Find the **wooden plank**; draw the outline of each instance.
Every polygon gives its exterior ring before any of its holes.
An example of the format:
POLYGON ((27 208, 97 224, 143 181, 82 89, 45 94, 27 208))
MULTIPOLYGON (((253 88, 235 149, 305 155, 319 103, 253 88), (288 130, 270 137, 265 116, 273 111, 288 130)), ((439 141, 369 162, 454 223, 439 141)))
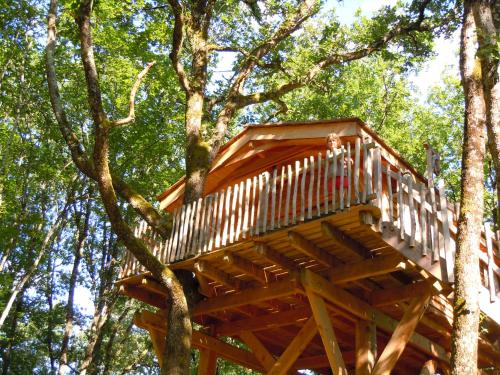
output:
POLYGON ((291 246, 299 250, 303 253, 319 262, 324 265, 330 267, 334 266, 339 263, 338 259, 330 253, 318 247, 298 233, 289 230, 288 234, 288 238, 291 246))
POLYGON ((399 231, 400 239, 404 241, 405 235, 405 226, 404 219, 405 215, 404 210, 405 207, 403 199, 403 179, 401 171, 398 170, 398 180, 397 178, 398 184, 398 203, 399 225, 399 231))
POLYGON ((426 200, 426 189, 424 184, 420 184, 420 216, 421 236, 422 250, 421 252, 422 256, 427 256, 428 251, 427 234, 427 214, 425 206, 426 200))
POLYGON ((290 272, 296 271, 298 268, 296 264, 292 260, 288 258, 284 255, 279 252, 274 250, 268 246, 264 244, 259 244, 255 247, 255 251, 262 256, 270 262, 279 266, 283 269, 290 272))
POLYGON ((233 188, 233 192, 231 209, 230 216, 229 237, 229 243, 234 243, 236 234, 236 213, 237 205, 239 194, 239 184, 235 184, 233 188))
POLYGON ((238 196, 238 213, 236 226, 235 241, 239 241, 241 237, 242 228, 243 214, 243 199, 245 187, 245 182, 241 181, 239 185, 238 196))
POLYGON ((239 256, 232 252, 226 251, 223 257, 223 261, 235 268, 239 271, 251 277, 256 280, 262 284, 266 284, 268 280, 265 271, 260 268, 252 262, 246 259, 239 256))
POLYGON ((185 220, 187 205, 182 205, 180 216, 179 220, 180 219, 178 231, 177 245, 175 251, 174 259, 171 261, 173 262, 179 259, 180 259, 182 251, 183 236, 185 220))
POLYGON ((243 331, 253 331, 251 332, 266 330, 289 325, 302 324, 303 320, 309 318, 311 315, 311 311, 309 307, 302 307, 283 311, 270 313, 265 315, 261 315, 257 316, 230 322, 226 322, 215 324, 214 329, 215 333, 220 336, 231 336, 243 331))
POLYGON ((416 211, 414 208, 414 204, 413 183, 413 179, 411 175, 407 175, 408 197, 408 207, 410 215, 410 239, 409 246, 411 247, 415 247, 416 235, 416 223, 415 221, 416 211))
POLYGON ((437 361, 433 360, 429 360, 425 362, 421 370, 420 371, 419 375, 432 375, 436 374, 437 371, 439 366, 438 365, 437 361))
POLYGON ((207 238, 208 232, 207 234, 209 214, 208 213, 210 204, 212 200, 212 196, 208 194, 203 200, 201 215, 200 222, 200 228, 199 245, 200 253, 206 252, 207 245, 208 243, 207 238))
POLYGON ((278 168, 274 167, 271 182, 271 209, 270 226, 269 230, 274 230, 275 226, 276 206, 276 200, 277 186, 276 188, 277 180, 277 169, 278 168))
POLYGON ((334 375, 346 375, 348 374, 331 322, 325 303, 322 298, 316 295, 313 291, 306 287, 306 291, 317 327, 321 337, 325 351, 327 355, 332 371, 334 375))
POLYGON ((315 335, 316 335, 317 331, 316 323, 313 318, 310 318, 289 345, 285 351, 275 363, 268 373, 268 375, 285 375, 315 335))
POLYGON ((194 202, 190 202, 192 203, 187 204, 185 213, 182 236, 182 239, 180 251, 178 259, 184 259, 187 248, 188 242, 188 236, 190 225, 192 206, 194 202))
POLYGON ((171 232, 168 246, 167 251, 167 262, 172 262, 174 259, 173 255, 175 254, 177 232, 177 228, 179 224, 179 218, 180 208, 175 208, 173 212, 173 215, 172 232, 171 232))
POLYGON ((342 146, 339 158, 339 163, 340 169, 339 173, 340 177, 339 190, 339 203, 338 208, 342 211, 344 210, 345 190, 344 183, 345 171, 346 173, 345 166, 345 151, 343 146, 342 146))
POLYGON ((257 195, 258 181, 257 176, 254 176, 253 179, 252 193, 251 204, 250 228, 250 234, 251 236, 256 233, 255 230, 255 211, 257 203, 256 202, 257 195))
POLYGON ((245 204, 244 208, 243 229, 243 238, 246 239, 249 232, 249 225, 250 205, 251 183, 251 179, 247 177, 246 181, 245 192, 245 204))
POLYGON ((329 149, 326 152, 325 162, 324 175, 324 179, 323 183, 324 187, 324 213, 325 215, 329 213, 329 203, 328 199, 329 193, 328 182, 329 166, 329 162, 331 157, 331 153, 329 149))
POLYGON ((377 198, 376 206, 382 209, 382 193, 383 195, 382 186, 382 170, 381 151, 380 147, 376 147, 373 151, 374 157, 374 164, 375 168, 374 173, 374 187, 377 198))
POLYGON ((196 212, 194 220, 194 225, 195 227, 193 233, 193 237, 191 247, 191 254, 195 255, 201 252, 200 239, 201 231, 202 225, 201 227, 202 211, 203 213, 205 208, 204 205, 204 198, 199 198, 197 202, 196 208, 196 212))
POLYGON ((226 246, 228 239, 231 209, 231 205, 232 187, 228 185, 225 196, 224 209, 224 222, 222 231, 221 235, 222 237, 221 242, 221 246, 226 246))
POLYGON ((401 255, 397 254, 389 254, 387 255, 382 255, 372 259, 336 266, 329 271, 330 277, 330 281, 337 284, 358 280, 379 275, 383 275, 392 272, 406 269, 406 263, 402 259, 401 255))
POLYGON ((388 194, 389 213, 389 217, 388 221, 393 225, 394 219, 394 197, 392 187, 391 169, 389 164, 387 164, 386 169, 386 182, 388 194))
POLYGON ((271 355, 267 349, 262 343, 252 332, 248 331, 243 331, 239 333, 239 336, 242 340, 250 349, 257 359, 262 365, 267 372, 271 369, 276 361, 274 357, 271 355))
POLYGON ((355 331, 355 371, 355 375, 371 375, 376 360, 377 354, 376 325, 372 322, 360 320, 356 322, 355 331))
POLYGON ((220 192, 218 206, 217 223, 215 239, 215 248, 219 248, 221 244, 221 232, 222 222, 223 212, 225 197, 225 191, 223 190, 220 192))
POLYGON ((213 248, 215 241, 216 237, 217 217, 218 208, 219 194, 218 192, 214 192, 212 202, 210 206, 210 210, 212 211, 211 216, 210 225, 208 229, 209 231, 209 241, 207 249, 207 251, 211 251, 213 248))
POLYGON ((442 223, 443 239, 444 258, 446 263, 446 267, 448 282, 453 283, 454 281, 454 255, 451 248, 451 243, 449 225, 449 215, 448 204, 444 187, 444 181, 440 180, 438 183, 438 188, 440 200, 441 218, 442 223))
POLYGON ((307 217, 308 219, 312 219, 313 197, 314 182, 315 168, 315 158, 312 156, 310 156, 309 174, 310 176, 309 180, 308 193, 308 201, 307 205, 308 209, 307 217))
POLYGON ((266 233, 267 231, 268 213, 269 210, 268 205, 269 201, 270 185, 270 175, 267 171, 263 173, 264 190, 263 195, 263 214, 261 218, 262 224, 262 233, 266 233))
POLYGON ((430 299, 430 292, 421 296, 416 297, 412 300, 386 346, 378 359, 372 372, 372 375, 389 375, 392 371, 402 353, 410 339, 419 321, 424 313, 430 299))
POLYGON ((368 192, 367 187, 368 189, 368 173, 367 175, 368 167, 368 152, 367 143, 363 143, 362 147, 363 157, 363 184, 362 199, 362 203, 366 203, 367 202, 368 192))
POLYGON ((295 162, 295 168, 294 175, 295 173, 294 180, 294 186, 292 202, 292 224, 296 224, 297 220, 297 206, 298 186, 299 182, 300 166, 300 161, 298 160, 296 161, 295 162))
POLYGON ((358 136, 355 140, 355 150, 354 171, 354 191, 356 205, 360 203, 359 179, 360 163, 360 151, 361 141, 359 137, 358 136))
POLYGON ((245 282, 233 277, 229 274, 218 269, 214 267, 207 262, 202 260, 200 260, 194 264, 194 268, 196 272, 201 274, 211 279, 231 288, 235 290, 241 290, 245 286, 245 282))
POLYGON ((304 158, 302 171, 300 191, 300 203, 301 201, 300 210, 300 221, 304 221, 305 219, 306 192, 305 191, 306 186, 305 185, 308 168, 308 159, 304 158))
POLYGON ((490 297, 490 302, 492 303, 496 301, 495 278, 493 270, 493 265, 495 261, 493 253, 493 233, 489 223, 485 221, 484 226, 484 230, 486 239, 487 255, 488 260, 487 265, 488 286, 490 297))
POLYGON ((216 375, 217 371, 217 353, 211 350, 205 349, 199 349, 200 354, 198 366, 198 370, 197 375, 216 375))
POLYGON ((336 182, 338 173, 337 166, 338 162, 337 161, 338 155, 337 150, 333 150, 332 153, 332 174, 331 181, 332 191, 332 195, 331 204, 333 212, 337 211, 337 202, 336 204, 337 189, 336 182))
POLYGON ((415 297, 421 295, 431 292, 431 287, 427 281, 421 281, 414 283, 410 284, 387 289, 375 290, 370 292, 369 299, 370 304, 377 306, 392 305, 415 297))
POLYGON ((285 177, 286 167, 283 165, 281 169, 280 182, 279 199, 278 208, 277 227, 281 229, 281 217, 283 205, 283 194, 285 181, 285 177))
POLYGON ((263 174, 259 174, 258 179, 258 191, 257 206, 256 219, 256 223, 255 227, 254 234, 258 235, 261 231, 262 225, 262 220, 263 214, 262 216, 263 204, 263 197, 264 187, 263 174))
POLYGON ((321 225, 322 233, 334 241, 334 246, 340 248, 344 250, 352 251, 359 255, 360 257, 365 258, 372 258, 372 253, 361 244, 354 240, 350 237, 346 235, 331 224, 325 221, 321 225))
POLYGON ((292 171, 292 167, 289 163, 289 165, 287 165, 287 186, 286 199, 284 215, 284 227, 288 226, 289 220, 289 212, 291 195, 292 175, 293 177, 292 171))
POLYGON ((295 294, 301 290, 297 280, 293 278, 289 278, 254 288, 249 288, 236 293, 219 296, 199 302, 193 309, 193 316, 197 316, 214 312, 230 309, 249 304, 256 304, 256 303, 268 300, 287 296, 295 294))
POLYGON ((316 214, 318 217, 321 216, 321 180, 322 160, 322 156, 321 152, 319 152, 317 158, 317 179, 316 198, 317 214, 316 214))
POLYGON ((351 145, 349 141, 347 144, 347 154, 346 158, 347 162, 346 167, 347 165, 347 177, 348 183, 347 190, 346 203, 346 207, 349 208, 351 203, 352 191, 352 173, 351 169, 352 165, 351 150, 351 145))

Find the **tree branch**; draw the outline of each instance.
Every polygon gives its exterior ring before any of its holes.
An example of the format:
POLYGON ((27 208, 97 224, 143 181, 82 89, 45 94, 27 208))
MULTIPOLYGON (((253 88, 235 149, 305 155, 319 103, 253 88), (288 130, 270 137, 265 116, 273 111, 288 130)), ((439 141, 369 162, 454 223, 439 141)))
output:
POLYGON ((189 92, 191 90, 189 81, 185 71, 184 67, 179 58, 183 47, 184 37, 183 29, 184 27, 184 22, 183 9, 178 0, 169 0, 169 3, 173 11, 174 15, 174 26, 173 33, 172 50, 169 56, 172 62, 175 71, 178 77, 179 82, 181 86, 185 92, 189 92))
POLYGON ((131 90, 129 100, 129 115, 125 118, 113 121, 109 124, 114 127, 125 125, 135 121, 135 97, 137 92, 144 77, 148 72, 152 66, 157 62, 155 61, 147 64, 145 68, 139 73, 135 82, 131 90))

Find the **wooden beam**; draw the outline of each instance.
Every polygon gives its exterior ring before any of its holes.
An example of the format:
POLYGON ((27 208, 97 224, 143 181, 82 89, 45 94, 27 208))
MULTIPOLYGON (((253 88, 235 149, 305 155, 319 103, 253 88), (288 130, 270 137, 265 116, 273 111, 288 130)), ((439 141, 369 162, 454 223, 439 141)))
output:
POLYGON ((119 293, 138 300, 159 308, 161 309, 165 309, 167 305, 167 298, 142 288, 135 286, 125 285, 121 285, 119 289, 119 293))
POLYGON ((298 270, 297 265, 290 259, 266 245, 264 244, 258 244, 255 249, 257 253, 263 257, 270 262, 277 265, 286 271, 292 273, 298 270))
MULTIPOLYGON (((309 286, 316 293, 329 302, 350 312, 350 314, 360 319, 369 321, 374 320, 377 326, 388 333, 392 333, 398 326, 398 322, 380 311, 342 289, 332 284, 322 277, 309 270, 303 270, 301 274, 301 279, 304 286, 309 286)), ((449 362, 449 353, 441 346, 435 343, 429 339, 417 333, 413 333, 410 339, 410 343, 425 353, 434 357, 444 362, 449 362)))
POLYGON ((240 290, 245 287, 245 283, 242 281, 214 267, 205 261, 199 261, 194 264, 195 271, 211 279, 219 282, 235 290, 240 290))
POLYGON ((285 375, 297 359, 301 354, 305 348, 316 334, 317 330, 315 319, 311 317, 304 325, 295 338, 294 338, 285 351, 275 363, 268 373, 268 375, 285 375))
MULTIPOLYGON (((318 355, 316 356, 306 357, 297 359, 296 363, 291 367, 295 370, 310 369, 314 369, 329 368, 330 364, 327 355, 318 355)), ((341 354, 343 354, 344 362, 347 363, 353 363, 354 361, 355 353, 352 351, 345 351, 341 354)))
POLYGON ((371 375, 377 355, 376 327, 373 322, 360 320, 356 323, 355 338, 356 351, 355 354, 355 375, 371 375))
POLYGON ((253 304, 267 300, 284 297, 301 292, 301 287, 295 278, 288 278, 276 282, 270 283, 264 286, 260 286, 256 288, 245 289, 237 293, 224 295, 211 298, 200 302, 193 308, 193 315, 197 316, 210 313, 237 307, 249 304, 253 304))
POLYGON ((266 284, 268 280, 265 271, 260 268, 252 262, 235 254, 230 251, 225 252, 223 257, 223 261, 235 268, 239 271, 251 277, 257 281, 262 284, 266 284))
POLYGON ((211 350, 205 349, 199 349, 200 356, 198 366, 198 370, 197 375, 216 375, 217 371, 217 353, 211 350))
POLYGON ((330 280, 334 283, 342 283, 379 275, 383 275, 394 271, 406 269, 406 263, 404 262, 399 254, 391 254, 389 255, 384 255, 371 259, 343 265, 332 268, 330 272, 330 280))
POLYGON ((347 375, 347 371, 331 322, 326 306, 322 298, 317 295, 310 289, 306 286, 306 292, 309 299, 314 318, 316 322, 318 330, 322 339, 325 350, 329 361, 330 367, 334 375, 347 375))
POLYGON ((271 355, 267 349, 262 343, 254 334, 249 331, 243 331, 239 333, 239 336, 242 340, 250 349, 257 359, 262 365, 267 372, 272 368, 276 361, 276 359, 271 355))
POLYGON ((374 255, 366 248, 362 245, 345 234, 336 228, 330 223, 325 221, 321 225, 323 233, 332 240, 334 241, 335 246, 340 248, 349 250, 357 254, 363 258, 370 258, 374 255))
MULTIPOLYGON (((266 371, 257 360, 253 354, 245 350, 240 349, 196 330, 193 330, 191 343, 193 347, 202 350, 210 350, 216 353, 218 356, 245 367, 251 369, 262 372, 266 371)), ((149 311, 143 311, 134 317, 134 324, 139 327, 148 330, 154 330, 165 336, 166 330, 166 321, 164 317, 149 311)))
POLYGON ((423 294, 430 291, 431 287, 427 281, 424 281, 402 286, 394 288, 379 290, 375 290, 370 292, 369 299, 371 304, 377 306, 391 305, 399 302, 404 301, 423 294))
POLYGON ((311 311, 309 307, 301 308, 258 316, 252 318, 216 324, 214 329, 217 335, 224 336, 231 336, 243 331, 256 331, 269 329, 289 325, 296 324, 311 316, 311 311))
POLYGON ((289 241, 292 246, 322 264, 328 267, 333 267, 341 262, 336 257, 325 250, 318 247, 298 233, 289 230, 288 235, 289 241))
POLYGON ((436 361, 434 360, 427 360, 429 361, 425 362, 421 370, 419 375, 435 375, 438 368, 438 365, 436 361))
POLYGON ((393 369, 411 337, 430 300, 431 296, 428 291, 426 294, 413 298, 410 304, 392 335, 389 341, 378 359, 372 372, 372 375, 389 375, 393 369))

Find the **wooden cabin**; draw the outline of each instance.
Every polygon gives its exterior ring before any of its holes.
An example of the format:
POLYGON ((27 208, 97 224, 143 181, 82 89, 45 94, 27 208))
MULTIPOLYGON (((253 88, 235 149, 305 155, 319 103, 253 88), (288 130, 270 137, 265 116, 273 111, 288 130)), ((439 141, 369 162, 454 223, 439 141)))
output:
MULTIPOLYGON (((184 184, 183 178, 160 195, 161 208, 171 213, 174 226, 170 238, 164 242, 143 222, 136 228, 136 236, 147 239, 152 251, 173 269, 187 269, 196 274, 204 299, 194 307, 193 318, 199 328, 193 332, 192 346, 200 351, 200 374, 216 374, 216 358, 223 358, 250 369, 269 374, 286 374, 308 369, 325 374, 418 374, 425 366, 430 374, 446 374, 449 368, 455 240, 457 232, 455 212, 433 170, 436 155, 430 147, 424 148, 428 162, 426 177, 420 174, 358 118, 337 120, 249 125, 221 149, 208 176, 203 198, 188 205, 182 205, 184 184), (343 147, 327 152, 325 138, 334 131, 340 137, 343 147), (245 345, 234 346, 235 339, 245 345)), ((482 278, 480 307, 484 316, 479 345, 479 367, 486 375, 500 372, 500 260, 495 236, 486 224, 484 235, 477 247, 482 278)), ((162 350, 165 328, 165 292, 129 254, 124 263, 119 283, 122 293, 152 305, 158 312, 144 311, 136 316, 134 323, 150 332, 156 350, 162 350)))

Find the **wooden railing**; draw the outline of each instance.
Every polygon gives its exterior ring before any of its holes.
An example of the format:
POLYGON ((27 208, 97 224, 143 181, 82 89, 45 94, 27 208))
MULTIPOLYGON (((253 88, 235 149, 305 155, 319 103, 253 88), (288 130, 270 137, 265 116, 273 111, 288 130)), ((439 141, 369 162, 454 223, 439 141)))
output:
MULTIPOLYGON (((422 257, 431 257, 433 262, 440 262, 445 272, 444 281, 452 281, 454 260, 456 228, 453 223, 453 212, 449 207, 442 182, 435 188, 415 180, 413 175, 382 161, 380 148, 372 142, 362 144, 358 138, 354 144, 347 143, 346 147, 334 152, 327 151, 325 157, 321 153, 290 164, 276 166, 267 171, 175 209, 173 213, 173 229, 169 239, 163 240, 144 222, 140 223, 134 232, 136 236, 147 241, 153 253, 164 263, 172 263, 216 250, 241 241, 347 209, 357 204, 371 204, 380 208, 382 217, 378 229, 393 231, 422 257)), ((498 279, 500 272, 494 261, 494 241, 490 231, 486 230, 487 254, 480 252, 482 265, 487 274, 484 278, 493 302, 498 290, 498 279)), ((128 252, 121 278, 144 271, 128 252)))

